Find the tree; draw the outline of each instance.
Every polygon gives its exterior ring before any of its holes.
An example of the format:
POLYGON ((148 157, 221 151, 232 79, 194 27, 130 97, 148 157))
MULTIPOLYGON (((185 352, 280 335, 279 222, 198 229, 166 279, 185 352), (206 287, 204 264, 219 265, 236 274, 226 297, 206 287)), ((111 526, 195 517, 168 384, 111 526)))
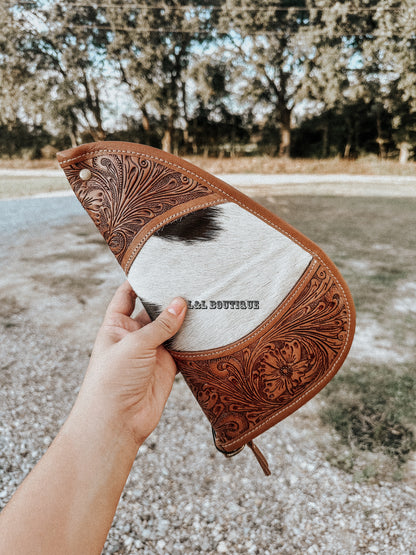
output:
POLYGON ((51 138, 45 130, 44 119, 43 100, 45 96, 45 83, 34 78, 32 69, 25 53, 32 38, 32 32, 22 15, 22 8, 8 4, 0 4, 0 17, 2 24, 0 31, 0 155, 32 157, 39 156, 41 149, 51 138))
POLYGON ((18 121, 23 115, 25 111, 25 104, 24 100, 28 92, 28 81, 33 77, 24 54, 28 44, 28 37, 30 33, 20 15, 19 10, 13 10, 11 5, 5 4, 0 4, 0 19, 2 23, 0 31, 0 122, 4 125, 12 125, 18 121))
POLYGON ((248 104, 253 112, 267 114, 270 123, 274 123, 280 130, 280 137, 276 137, 276 145, 280 156, 290 156, 292 113, 297 100, 297 95, 305 78, 304 66, 309 54, 301 38, 300 30, 309 25, 308 11, 304 0, 284 0, 277 5, 274 0, 259 1, 237 0, 230 0, 223 6, 219 29, 229 36, 228 44, 231 54, 230 59, 239 91, 236 96, 242 105, 248 104))
POLYGON ((305 82, 301 95, 314 103, 314 110, 324 113, 332 110, 344 115, 348 132, 343 155, 348 156, 352 148, 352 141, 356 128, 363 125, 354 107, 365 103, 375 119, 374 143, 378 145, 380 158, 387 158, 391 135, 391 126, 393 126, 393 136, 401 152, 400 158, 406 161, 415 133, 416 64, 415 45, 415 7, 393 0, 368 0, 364 8, 359 2, 331 2, 327 0, 318 0, 311 14, 311 23, 317 38, 310 43, 314 47, 315 55, 307 61, 309 79, 305 82))
POLYGON ((107 32, 100 29, 101 10, 92 6, 79 6, 75 0, 70 0, 64 3, 46 4, 40 1, 31 3, 37 7, 22 13, 26 25, 31 30, 23 50, 30 73, 29 83, 43 83, 44 93, 42 98, 44 110, 50 127, 64 131, 69 135, 73 146, 84 140, 85 134, 95 140, 105 139, 106 133, 103 114, 105 107, 105 71, 108 70, 105 59, 107 32))
POLYGON ((393 137, 399 151, 399 158, 402 163, 407 161, 416 143, 416 6, 409 2, 396 2, 392 0, 381 0, 377 3, 378 8, 374 15, 377 26, 377 33, 373 41, 369 42, 365 50, 366 60, 371 61, 377 66, 377 72, 372 75, 372 79, 377 82, 380 102, 390 115, 393 127, 393 137))
MULTIPOLYGON (((299 92, 299 98, 307 101, 314 116, 319 116, 322 139, 322 156, 327 156, 329 151, 329 128, 333 119, 344 118, 344 140, 343 155, 347 157, 352 156, 360 123, 357 116, 358 112, 367 112, 365 105, 375 103, 377 98, 376 88, 369 85, 366 73, 363 69, 363 57, 362 50, 375 26, 371 11, 361 9, 352 2, 332 2, 328 0, 318 0, 309 3, 310 11, 310 26, 303 34, 303 40, 311 54, 305 62, 306 77, 299 92)), ((376 108, 373 113, 382 113, 376 108)))
POLYGON ((106 16, 112 31, 113 38, 108 48, 109 58, 118 68, 122 82, 127 86, 141 114, 144 128, 149 130, 150 115, 158 118, 161 135, 162 148, 169 152, 178 147, 174 143, 175 129, 181 128, 186 136, 190 115, 187 82, 189 66, 196 46, 204 42, 207 29, 211 26, 210 9, 204 6, 204 2, 189 1, 186 6, 175 0, 164 1, 162 8, 161 2, 153 0, 145 5, 128 5, 122 2, 117 2, 117 6, 106 9, 106 16))
POLYGON ((118 131, 111 129, 111 112, 114 99, 126 98, 135 109, 125 111, 123 134, 174 151, 180 148, 198 151, 202 144, 213 153, 226 143, 231 152, 239 142, 249 140, 243 131, 267 134, 268 152, 290 156, 294 119, 298 123, 309 117, 321 135, 321 156, 329 155, 331 148, 331 122, 336 121, 344 142, 341 150, 345 156, 351 155, 358 143, 369 145, 368 134, 375 135, 369 150, 377 149, 381 157, 390 156, 393 149, 404 162, 411 155, 416 139, 416 9, 413 3, 394 0, 366 0, 365 5, 357 0, 253 0, 188 0, 185 5, 176 0, 154 0, 144 3, 115 0, 104 4, 94 0, 55 2, 33 0, 29 3, 11 2, 0 4, 0 125, 9 132, 14 127, 22 133, 47 130, 75 144, 89 140, 101 140, 118 131), (372 125, 366 127, 357 111, 372 125))
POLYGON ((195 53, 188 72, 188 82, 193 91, 192 100, 192 110, 193 116, 188 123, 189 133, 187 140, 195 154, 203 150, 204 154, 212 153, 217 155, 228 146, 231 152, 244 134, 242 129, 243 125, 242 117, 233 113, 230 104, 231 96, 229 88, 229 73, 226 62, 221 58, 221 49, 219 45, 211 54, 206 53, 202 59, 195 53))

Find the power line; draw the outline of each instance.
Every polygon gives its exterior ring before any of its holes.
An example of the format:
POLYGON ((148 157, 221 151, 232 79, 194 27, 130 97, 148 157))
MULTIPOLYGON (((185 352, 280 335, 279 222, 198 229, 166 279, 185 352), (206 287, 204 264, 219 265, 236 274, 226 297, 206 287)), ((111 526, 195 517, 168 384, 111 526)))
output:
MULTIPOLYGON (((78 31, 93 30, 105 31, 113 33, 118 32, 139 34, 156 33, 161 35, 170 33, 195 35, 229 36, 228 32, 217 29, 212 30, 202 29, 189 29, 189 27, 185 29, 168 27, 133 27, 105 25, 97 25, 89 24, 79 25, 65 24, 64 26, 69 30, 78 31)), ((312 28, 308 30, 308 36, 314 35, 318 37, 325 35, 327 39, 342 38, 348 39, 351 38, 364 37, 368 39, 384 38, 399 37, 405 40, 415 40, 416 36, 414 35, 407 37, 402 34, 373 32, 362 30, 355 33, 350 32, 346 33, 342 32, 332 33, 328 33, 328 30, 324 28, 320 29, 314 29, 312 28)), ((277 36, 283 32, 280 30, 263 30, 258 28, 254 31, 247 33, 247 36, 277 36)), ((24 19, 35 31, 39 31, 28 18, 24 17, 24 19)), ((238 33, 239 29, 233 29, 238 33)))
MULTIPOLYGON (((100 30, 112 32, 130 32, 138 34, 155 33, 163 34, 172 33, 198 35, 196 34, 217 35, 229 36, 227 32, 222 32, 217 30, 213 31, 198 29, 194 30, 173 28, 148 28, 120 27, 84 25, 64 25, 70 30, 100 30)), ((357 37, 376 38, 390 38, 397 35, 385 33, 375 33, 368 31, 353 33, 328 33, 327 29, 322 29, 322 32, 317 31, 312 31, 312 35, 319 37, 325 35, 327 39, 338 38, 353 38, 357 37)), ((259 30, 257 31, 248 33, 247 36, 276 36, 282 33, 278 31, 263 31, 259 30)), ((414 40, 416 37, 409 37, 401 36, 401 38, 414 40)), ((310 37, 310 30, 308 34, 310 37)))
MULTIPOLYGON (((159 5, 151 6, 144 4, 127 3, 122 5, 111 3, 104 4, 96 2, 88 4, 86 3, 73 2, 67 7, 93 8, 97 9, 108 8, 115 8, 120 11, 126 11, 131 9, 150 10, 177 11, 211 10, 218 11, 223 11, 224 13, 241 12, 248 12, 265 13, 274 11, 281 12, 329 12, 334 13, 334 7, 310 7, 290 6, 270 5, 266 7, 242 7, 228 8, 224 6, 208 5, 189 5, 175 6, 159 5)), ((384 12, 409 13, 409 8, 400 7, 376 6, 343 9, 344 3, 338 13, 341 14, 361 14, 364 12, 375 12, 380 11, 384 12)), ((8 6, 34 6, 38 7, 35 2, 29 0, 18 2, 8 2, 8 6)))

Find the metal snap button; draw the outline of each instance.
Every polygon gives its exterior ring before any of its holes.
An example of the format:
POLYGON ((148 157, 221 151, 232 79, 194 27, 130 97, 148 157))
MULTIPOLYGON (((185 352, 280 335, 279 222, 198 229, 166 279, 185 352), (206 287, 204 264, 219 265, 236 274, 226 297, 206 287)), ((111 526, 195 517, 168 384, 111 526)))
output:
POLYGON ((92 175, 90 170, 86 168, 84 168, 79 172, 79 176, 81 180, 86 181, 90 179, 92 175))

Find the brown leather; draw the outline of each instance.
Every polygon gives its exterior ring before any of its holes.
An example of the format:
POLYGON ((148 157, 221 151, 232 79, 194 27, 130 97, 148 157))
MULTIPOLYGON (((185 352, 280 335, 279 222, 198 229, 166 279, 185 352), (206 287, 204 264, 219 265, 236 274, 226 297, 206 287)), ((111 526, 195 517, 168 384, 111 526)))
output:
POLYGON ((267 461, 265 457, 258 447, 252 442, 254 441, 249 441, 247 444, 250 448, 255 456, 261 467, 263 471, 266 476, 270 476, 271 474, 269 466, 267 461))
POLYGON ((265 321, 248 335, 224 347, 198 352, 171 351, 186 381, 213 427, 217 448, 226 453, 232 453, 300 407, 322 389, 340 368, 351 346, 355 324, 355 311, 350 293, 340 273, 319 247, 291 226, 239 191, 186 161, 156 149, 131 143, 101 142, 84 145, 58 154, 58 159, 75 193, 108 243, 117 259, 127 273, 132 262, 148 238, 163 225, 199 208, 229 201, 236 203, 291 239, 312 255, 312 260, 299 281, 286 298, 265 321), (79 177, 82 169, 91 171, 91 178, 85 182, 79 177))
POLYGON ((234 451, 289 415, 320 391, 336 373, 347 353, 351 339, 351 315, 340 285, 327 267, 320 263, 313 261, 295 289, 263 325, 248 336, 224 349, 189 353, 172 352, 180 370, 214 429, 216 434, 216 444, 222 451, 234 451))
POLYGON ((118 261, 127 273, 132 247, 142 238, 140 233, 149 222, 153 233, 157 228, 153 229, 155 217, 163 216, 160 226, 190 210, 210 205, 221 200, 207 184, 171 165, 167 165, 155 155, 134 153, 128 143, 94 143, 59 153, 57 157, 77 197, 100 231, 118 261), (80 176, 82 170, 89 170, 91 177, 84 181, 80 176), (181 212, 176 210, 180 206, 181 212))

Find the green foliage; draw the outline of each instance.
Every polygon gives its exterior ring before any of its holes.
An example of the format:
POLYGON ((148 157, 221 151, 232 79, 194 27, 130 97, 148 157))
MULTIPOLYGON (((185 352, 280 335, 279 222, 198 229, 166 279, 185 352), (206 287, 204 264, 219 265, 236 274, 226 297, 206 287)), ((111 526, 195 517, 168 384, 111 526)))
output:
POLYGON ((239 145, 245 145, 249 140, 249 136, 247 130, 243 124, 243 119, 239 116, 231 114, 224 108, 216 112, 219 121, 213 120, 212 116, 207 110, 201 109, 189 122, 188 130, 194 145, 193 154, 207 154, 213 156, 217 156, 226 153, 230 153, 237 152, 239 145))
POLYGON ((323 421, 336 429, 342 442, 350 447, 373 452, 381 452, 395 459, 399 464, 405 462, 410 452, 416 449, 416 374, 408 367, 393 369, 389 367, 364 365, 362 368, 340 374, 325 389, 327 397, 324 409, 321 414, 323 421))
POLYGON ((188 152, 214 152, 215 144, 231 151, 256 149, 269 154, 324 157, 338 154, 354 158, 364 153, 376 153, 382 158, 399 155, 402 162, 412 156, 416 140, 416 6, 394 0, 367 0, 364 6, 354 0, 333 2, 329 0, 221 0, 215 3, 198 0, 188 0, 184 5, 179 0, 99 3, 93 0, 57 2, 34 0, 30 3, 7 2, 0 5, 0 124, 16 127, 18 120, 55 136, 57 141, 74 145, 86 140, 102 140, 114 135, 139 137, 142 142, 159 145, 168 150, 188 152), (124 116, 112 113, 119 101, 126 108, 124 116))
POLYGON ((29 160, 41 157, 41 151, 44 146, 48 145, 52 141, 52 137, 45 129, 40 126, 31 126, 17 119, 13 124, 5 125, 0 125, 0 158, 23 158, 29 160))
POLYGON ((378 118, 382 119, 383 133, 383 145, 386 152, 394 151, 394 145, 391 115, 384 109, 376 110, 374 104, 368 104, 358 99, 354 104, 347 104, 337 109, 331 109, 319 115, 303 120, 293 132, 292 154, 296 157, 309 158, 307 157, 322 158, 339 156, 343 157, 354 158, 367 154, 379 155, 380 151, 380 146, 377 140, 379 131, 378 126, 378 118))
POLYGON ((142 120, 139 118, 123 118, 123 120, 118 128, 107 136, 108 140, 117 141, 122 141, 142 143, 158 148, 161 148, 161 131, 158 126, 158 122, 154 118, 150 118, 149 123, 149 129, 145 129, 142 120))

